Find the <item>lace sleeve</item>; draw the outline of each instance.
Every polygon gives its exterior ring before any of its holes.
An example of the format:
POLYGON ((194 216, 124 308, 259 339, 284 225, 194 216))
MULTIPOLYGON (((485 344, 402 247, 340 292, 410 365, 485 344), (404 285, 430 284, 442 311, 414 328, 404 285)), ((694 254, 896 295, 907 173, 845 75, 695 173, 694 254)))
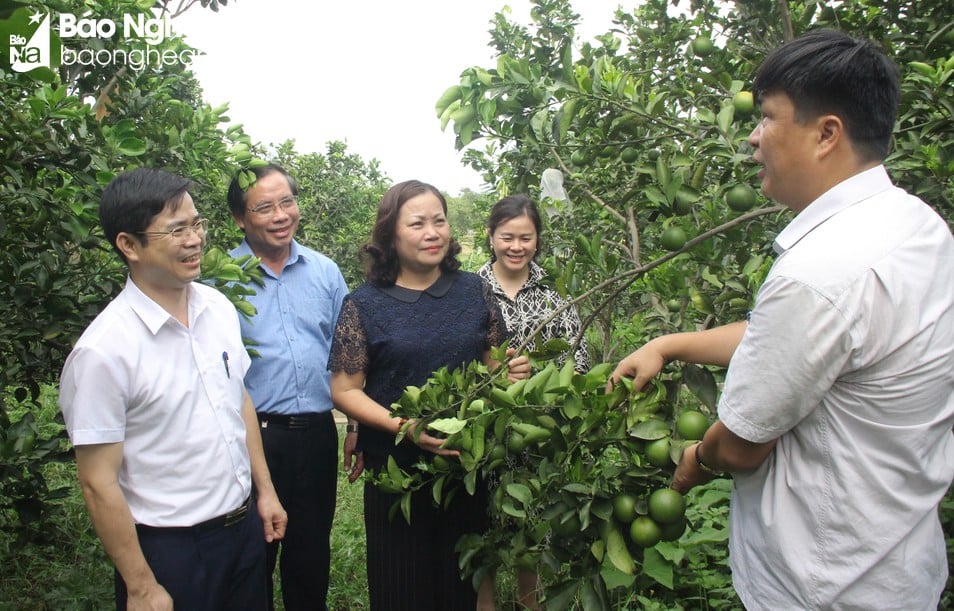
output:
POLYGON ((352 299, 346 298, 341 309, 334 334, 328 368, 332 372, 342 371, 348 374, 353 374, 367 371, 368 361, 367 339, 358 308, 352 299))
POLYGON ((482 291, 484 300, 487 307, 489 318, 487 342, 487 349, 501 345, 509 336, 503 316, 498 303, 497 299, 494 295, 490 286, 487 282, 482 282, 482 291))

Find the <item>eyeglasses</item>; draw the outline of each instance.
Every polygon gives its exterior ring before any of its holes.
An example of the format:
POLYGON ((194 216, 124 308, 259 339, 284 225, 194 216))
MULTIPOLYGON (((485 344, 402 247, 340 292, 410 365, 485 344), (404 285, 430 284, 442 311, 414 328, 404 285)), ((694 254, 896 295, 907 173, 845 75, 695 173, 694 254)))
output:
POLYGON ((207 232, 210 223, 209 219, 200 219, 192 225, 181 226, 169 231, 136 232, 140 235, 163 237, 168 236, 177 241, 184 241, 191 231, 201 238, 205 236, 207 232))
POLYGON ((257 215, 268 216, 273 215, 279 206, 283 210, 287 210, 297 205, 297 197, 293 195, 283 198, 276 203, 272 202, 262 202, 255 207, 247 210, 257 215))

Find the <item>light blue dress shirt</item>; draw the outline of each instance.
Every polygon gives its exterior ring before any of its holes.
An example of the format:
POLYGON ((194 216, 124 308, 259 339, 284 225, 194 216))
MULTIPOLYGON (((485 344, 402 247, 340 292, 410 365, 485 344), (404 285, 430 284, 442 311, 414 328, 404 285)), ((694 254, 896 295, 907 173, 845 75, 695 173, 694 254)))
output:
MULTIPOLYGON (((257 294, 246 298, 255 306, 257 313, 251 320, 241 319, 242 337, 255 343, 251 347, 260 356, 254 357, 245 378, 246 386, 257 412, 287 415, 325 412, 333 409, 330 394, 330 374, 327 367, 331 343, 342 302, 349 290, 337 265, 327 257, 292 240, 290 254, 279 277, 265 266, 261 266, 265 287, 251 285, 257 294)), ((253 253, 247 242, 243 242, 229 254, 236 257, 253 253)))

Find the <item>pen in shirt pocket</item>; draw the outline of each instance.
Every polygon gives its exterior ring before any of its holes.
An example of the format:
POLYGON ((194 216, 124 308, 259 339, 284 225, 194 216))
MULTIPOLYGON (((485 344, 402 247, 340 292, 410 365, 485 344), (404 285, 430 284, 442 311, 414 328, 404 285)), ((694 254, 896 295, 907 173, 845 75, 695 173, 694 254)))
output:
POLYGON ((229 358, 228 354, 225 350, 222 354, 222 358, 226 373, 228 378, 230 379, 229 358))

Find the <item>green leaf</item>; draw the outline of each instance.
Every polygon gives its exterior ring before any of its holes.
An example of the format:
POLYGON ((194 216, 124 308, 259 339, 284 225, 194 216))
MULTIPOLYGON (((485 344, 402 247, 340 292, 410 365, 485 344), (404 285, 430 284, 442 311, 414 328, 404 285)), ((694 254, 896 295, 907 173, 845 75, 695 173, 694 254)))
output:
POLYGON ((649 548, 644 551, 642 566, 642 572, 649 576, 662 585, 672 590, 674 586, 673 573, 673 567, 671 563, 666 560, 653 548, 649 548))
POLYGON ((526 512, 522 509, 517 509, 509 499, 503 502, 501 509, 504 513, 516 518, 524 519, 527 517, 526 512))
POLYGON ((682 369, 683 380, 687 386, 699 400, 711 410, 715 410, 717 399, 717 385, 713 374, 706 368, 693 364, 685 364, 682 369))
POLYGON ((639 423, 629 431, 630 436, 644 440, 653 440, 660 439, 669 435, 671 433, 669 424, 657 418, 650 418, 639 423))
POLYGON ((532 495, 530 490, 526 485, 513 483, 507 485, 505 489, 508 495, 520 502, 525 507, 530 505, 532 500, 532 495))
POLYGON ((129 156, 138 156, 144 154, 147 149, 146 143, 142 140, 138 138, 131 137, 120 140, 116 145, 116 150, 120 153, 129 156))
POLYGON ((456 433, 464 429, 467 424, 467 420, 461 420, 457 418, 440 418, 428 423, 427 428, 433 430, 449 435, 456 433))

